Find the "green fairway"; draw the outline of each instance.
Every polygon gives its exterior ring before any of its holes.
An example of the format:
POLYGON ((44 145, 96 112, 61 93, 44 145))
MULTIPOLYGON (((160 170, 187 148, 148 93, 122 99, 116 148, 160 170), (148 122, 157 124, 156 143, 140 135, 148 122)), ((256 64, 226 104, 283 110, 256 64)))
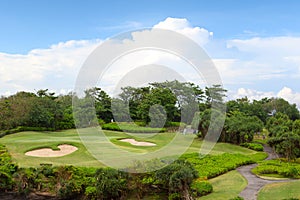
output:
POLYGON ((300 181, 295 181, 291 182, 287 182, 275 183, 269 184, 262 188, 258 195, 258 200, 268 200, 270 199, 275 200, 279 200, 291 198, 300 198, 300 181))
POLYGON ((225 174, 209 180, 213 186, 213 193, 210 194, 206 196, 200 197, 199 200, 223 200, 232 198, 237 197, 242 190, 247 186, 247 182, 245 178, 239 173, 235 170, 225 174))
MULTIPOLYGON (((6 145, 13 158, 18 164, 18 165, 23 167, 38 166, 42 163, 49 163, 55 165, 64 165, 87 166, 104 166, 92 156, 82 143, 76 129, 71 130, 53 132, 24 132, 8 135, 0 139, 0 143, 6 145), (57 150, 57 146, 61 144, 68 144, 76 146, 78 150, 68 155, 60 157, 44 158, 46 157, 36 157, 26 156, 25 153, 30 150, 48 147, 54 150, 57 150)), ((110 141, 119 147, 125 150, 138 153, 145 153, 157 150, 169 143, 174 137, 176 133, 160 133, 150 137, 142 138, 139 134, 131 135, 122 132, 104 131, 105 135, 108 139, 107 142, 110 141), (122 138, 134 138, 139 141, 145 141, 155 143, 156 146, 145 147, 141 146, 134 146, 128 143, 119 141, 122 138)), ((250 155, 256 152, 239 146, 222 143, 217 143, 210 153, 213 154, 220 154, 225 152, 232 153, 238 153, 250 155)), ((186 152, 199 152, 202 142, 198 139, 194 139, 194 141, 186 152)), ((179 143, 173 147, 175 153, 175 148, 186 148, 179 143)), ((86 128, 85 132, 92 132, 93 129, 86 128)), ((170 153, 172 155, 172 148, 170 153)), ((102 152, 105 153, 110 153, 108 152, 102 152)), ((109 151, 109 149, 105 150, 109 151)))

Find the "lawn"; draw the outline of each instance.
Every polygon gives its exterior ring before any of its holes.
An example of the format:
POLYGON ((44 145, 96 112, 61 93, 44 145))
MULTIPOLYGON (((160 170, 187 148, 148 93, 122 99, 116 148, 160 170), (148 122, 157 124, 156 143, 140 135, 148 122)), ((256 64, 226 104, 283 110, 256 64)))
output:
POLYGON ((300 198, 300 181, 295 181, 291 182, 287 182, 275 183, 269 184, 262 188, 258 195, 258 200, 271 200, 269 199, 275 200, 279 200, 293 198, 300 198))
MULTIPOLYGON (((24 132, 8 135, 0 139, 0 143, 6 145, 13 158, 19 165, 23 167, 38 166, 42 163, 50 163, 54 165, 64 165, 87 166, 104 166, 92 156, 82 143, 76 130, 74 128, 73 130, 69 130, 53 132, 24 132), (62 157, 50 158, 41 158, 25 156, 25 152, 39 148, 49 147, 55 150, 59 144, 69 144, 78 147, 78 150, 71 154, 62 157)), ((106 137, 101 144, 104 145, 110 143, 110 141, 115 145, 129 152, 134 152, 142 154, 152 151, 156 151, 160 149, 170 142, 175 137, 176 133, 160 133, 147 137, 139 137, 143 135, 135 134, 127 134, 122 132, 104 131, 106 137), (128 143, 118 141, 122 138, 134 138, 138 141, 143 141, 152 142, 158 145, 151 147, 134 146, 128 143)), ((231 153, 239 153, 248 155, 252 155, 257 152, 239 146, 222 143, 217 143, 210 153, 215 155, 226 152, 231 153)), ((186 147, 181 144, 184 138, 181 138, 167 153, 175 155, 178 149, 185 150, 186 147)), ((199 152, 199 148, 201 147, 202 141, 195 138, 187 152, 199 152)), ((101 153, 105 154, 109 154, 110 150, 111 149, 107 148, 101 153)), ((83 131, 86 131, 87 135, 93 131, 93 129, 88 128, 83 131)))
POLYGON ((237 197, 242 190, 247 186, 247 182, 245 178, 238 172, 234 170, 227 173, 217 177, 209 180, 209 181, 213 186, 213 193, 210 194, 206 196, 200 197, 199 200, 227 200, 231 198, 237 197))

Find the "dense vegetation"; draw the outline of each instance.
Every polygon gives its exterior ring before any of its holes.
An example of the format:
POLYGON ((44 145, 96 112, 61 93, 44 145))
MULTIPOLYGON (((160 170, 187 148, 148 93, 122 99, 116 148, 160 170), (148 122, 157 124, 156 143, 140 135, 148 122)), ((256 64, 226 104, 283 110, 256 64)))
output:
POLYGON ((280 159, 276 159, 278 160, 268 160, 260 162, 258 166, 257 167, 253 169, 253 173, 260 175, 267 176, 273 175, 271 176, 277 175, 277 177, 295 178, 299 178, 300 176, 300 164, 296 162, 293 163, 285 161, 286 160, 280 159))
MULTIPOLYGON (((295 104, 291 104, 282 98, 264 98, 260 100, 250 101, 247 97, 226 102, 226 112, 220 109, 227 91, 218 85, 202 89, 197 85, 190 83, 182 83, 175 81, 160 83, 151 83, 145 87, 124 87, 118 97, 111 98, 105 91, 97 87, 86 90, 84 97, 79 97, 74 93, 58 96, 46 89, 37 91, 36 93, 22 92, 6 97, 0 97, 0 137, 22 131, 47 131, 67 129, 78 127, 90 127, 100 124, 103 129, 136 133, 153 133, 177 130, 190 129, 201 139, 208 135, 208 130, 221 131, 219 142, 231 143, 243 146, 256 151, 263 151, 263 145, 253 142, 254 136, 267 140, 269 145, 278 153, 287 159, 281 160, 263 161, 252 171, 260 175, 276 175, 280 177, 287 177, 300 178, 300 168, 297 160, 300 156, 300 114, 295 104), (218 126, 224 122, 224 126, 218 126)), ((199 158, 198 154, 185 154, 177 161, 158 171, 144 174, 128 173, 108 168, 89 168, 69 166, 53 166, 45 164, 37 168, 19 168, 12 161, 11 157, 4 146, 0 146, 0 191, 16 191, 26 195, 31 192, 46 192, 65 199, 75 198, 96 199, 123 199, 129 197, 140 199, 146 194, 153 193, 158 193, 170 199, 192 199, 212 192, 214 187, 206 180, 225 173, 238 167, 264 159, 265 155, 258 153, 251 156, 225 153, 220 155, 209 155, 203 158, 199 158)), ((132 172, 134 168, 125 170, 132 172)))

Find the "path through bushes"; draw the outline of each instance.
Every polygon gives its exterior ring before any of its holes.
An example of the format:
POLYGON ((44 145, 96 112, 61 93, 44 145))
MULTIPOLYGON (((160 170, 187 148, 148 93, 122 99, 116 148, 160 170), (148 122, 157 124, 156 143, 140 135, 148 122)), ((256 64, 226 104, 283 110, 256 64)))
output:
MULTIPOLYGON (((240 196, 244 198, 246 200, 256 200, 257 198, 258 193, 262 187, 263 188, 266 184, 272 183, 279 182, 287 182, 292 181, 291 179, 285 180, 268 180, 260 178, 251 172, 251 170, 257 166, 257 164, 250 164, 252 165, 247 165, 237 168, 238 171, 247 179, 248 183, 247 187, 240 193, 240 196)), ((265 159, 268 160, 274 159, 278 158, 277 154, 273 152, 272 148, 266 145, 264 145, 264 150, 268 155, 269 156, 265 159)))

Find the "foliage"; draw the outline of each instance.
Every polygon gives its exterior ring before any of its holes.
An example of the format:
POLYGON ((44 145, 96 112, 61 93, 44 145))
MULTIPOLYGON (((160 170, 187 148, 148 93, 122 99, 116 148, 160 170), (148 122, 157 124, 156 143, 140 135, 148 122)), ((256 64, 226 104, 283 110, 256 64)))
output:
POLYGON ((258 117, 254 116, 248 116, 243 113, 237 111, 233 111, 235 112, 229 113, 229 117, 226 118, 225 127, 226 132, 224 134, 226 135, 222 138, 224 138, 225 142, 229 142, 231 143, 238 144, 247 142, 251 142, 253 139, 254 133, 260 132, 263 128, 263 123, 258 117))
POLYGON ((263 151, 264 149, 263 145, 258 143, 252 143, 254 142, 250 143, 242 143, 241 146, 251 149, 257 151, 263 151))
POLYGON ((297 134, 292 132, 288 132, 280 135, 279 136, 270 138, 268 142, 270 146, 274 147, 277 153, 278 153, 285 156, 288 160, 294 159, 300 156, 300 135, 297 134))
POLYGON ((113 123, 104 124, 102 127, 102 129, 107 130, 117 131, 121 131, 133 133, 153 133, 164 132, 167 130, 164 128, 160 128, 142 127, 132 123, 121 123, 111 122, 113 123))
POLYGON ((208 179, 218 176, 236 168, 243 165, 250 164, 254 163, 254 161, 248 156, 240 154, 234 154, 224 153, 220 155, 207 155, 204 157, 199 157, 199 153, 193 153, 189 154, 185 154, 180 158, 186 160, 192 164, 198 172, 199 177, 209 178, 208 179))
POLYGON ((219 111, 214 109, 207 109, 202 112, 196 113, 195 112, 194 118, 192 122, 192 127, 198 129, 199 132, 198 137, 204 138, 207 134, 209 130, 210 132, 210 136, 217 135, 215 134, 221 132, 222 129, 224 124, 225 119, 225 115, 219 111))
POLYGON ((193 192, 194 195, 197 196, 197 197, 206 195, 212 192, 213 192, 213 188, 212 184, 207 181, 204 181, 200 179, 195 179, 197 180, 194 180, 191 186, 191 188, 193 192))
POLYGON ((12 174, 17 171, 17 166, 14 164, 13 163, 11 157, 8 153, 6 147, 0 144, 0 191, 11 190, 14 184, 13 177, 12 179, 12 174))
POLYGON ((271 117, 267 120, 266 127, 269 131, 270 132, 269 136, 274 137, 280 136, 280 135, 285 133, 288 132, 292 131, 292 127, 293 123, 289 118, 288 115, 287 115, 283 113, 278 112, 273 116, 271 117))
POLYGON ((74 126, 71 107, 72 107, 72 94, 57 97, 55 94, 50 92, 46 89, 37 91, 37 94, 26 92, 19 92, 14 95, 8 97, 4 97, 0 98, 0 130, 8 130, 17 128, 18 126, 29 127, 43 127, 56 130, 59 129, 73 128, 74 126))
POLYGON ((238 196, 234 198, 229 199, 232 200, 243 200, 245 199, 239 196, 238 196))
POLYGON ((299 178, 300 174, 300 164, 282 161, 283 160, 268 160, 260 162, 258 166, 253 169, 252 172, 259 175, 266 175, 271 174, 269 175, 276 174, 283 176, 281 177, 295 178, 299 178))
POLYGON ((197 171, 194 168, 188 161, 181 160, 177 160, 171 164, 157 171, 156 172, 156 177, 160 182, 163 188, 167 189, 171 195, 175 193, 181 194, 180 195, 182 200, 183 199, 188 199, 186 200, 192 199, 190 189, 190 187, 194 179, 198 177, 197 171))
POLYGON ((95 177, 96 177, 96 181, 97 197, 101 199, 119 199, 124 196, 126 195, 127 185, 127 175, 123 172, 110 168, 101 168, 97 170, 95 177))

